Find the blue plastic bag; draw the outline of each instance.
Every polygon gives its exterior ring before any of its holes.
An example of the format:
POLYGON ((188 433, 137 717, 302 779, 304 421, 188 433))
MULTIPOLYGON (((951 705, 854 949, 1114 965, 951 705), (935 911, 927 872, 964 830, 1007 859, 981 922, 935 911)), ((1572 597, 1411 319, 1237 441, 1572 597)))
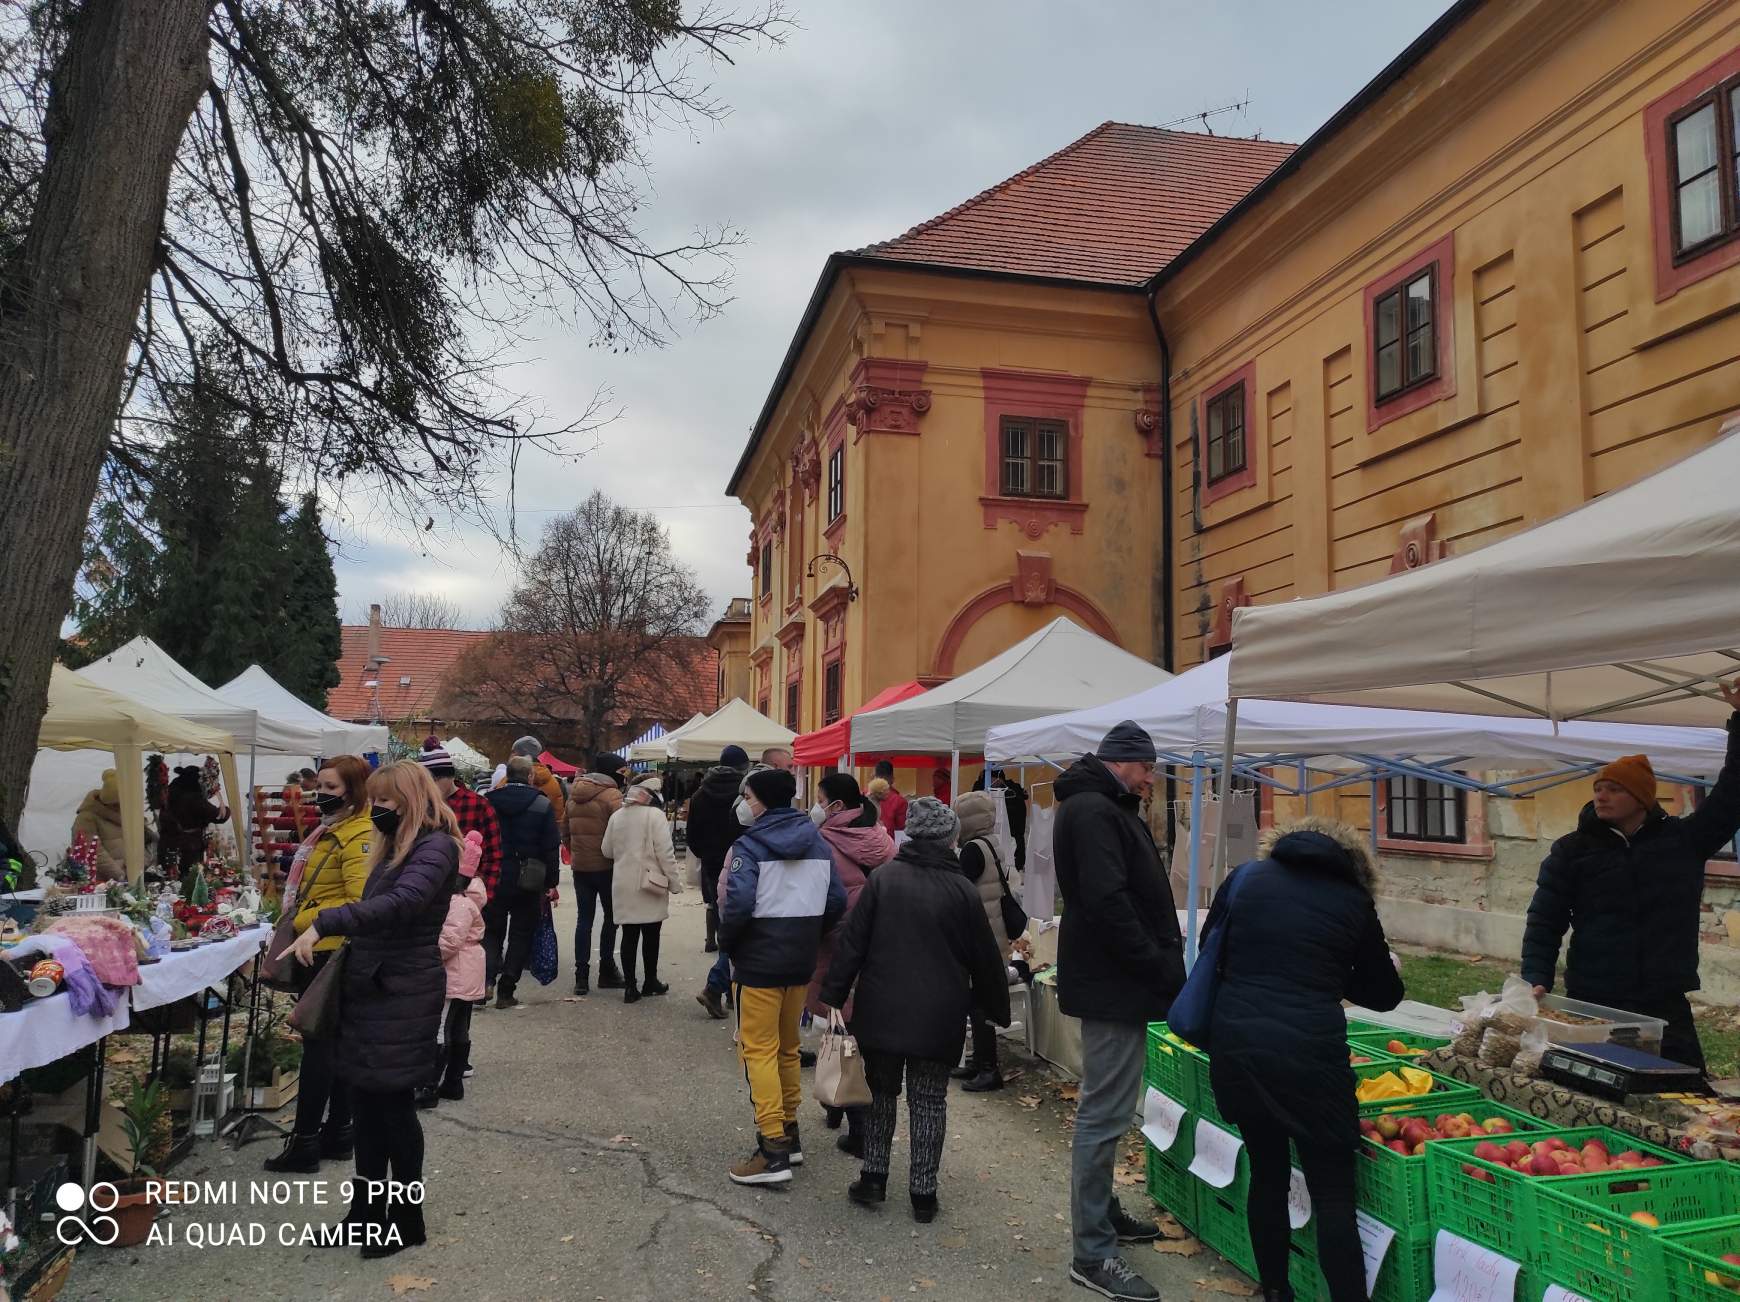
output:
POLYGON ((538 929, 534 936, 528 963, 528 969, 533 977, 542 985, 548 986, 556 979, 559 961, 558 944, 550 903, 546 900, 543 905, 538 929))

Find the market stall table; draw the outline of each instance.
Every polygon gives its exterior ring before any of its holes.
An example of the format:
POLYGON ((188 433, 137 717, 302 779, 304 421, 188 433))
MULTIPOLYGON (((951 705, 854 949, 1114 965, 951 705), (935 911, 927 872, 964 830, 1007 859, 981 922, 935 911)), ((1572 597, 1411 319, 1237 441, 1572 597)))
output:
POLYGON ((16 1013, 0 1014, 0 1084, 10 1081, 23 1072, 63 1058, 88 1047, 112 1033, 125 1029, 130 1023, 130 1010, 126 999, 120 999, 110 1017, 85 1016, 73 1013, 73 999, 65 991, 48 998, 32 1000, 16 1013))
POLYGON ((158 963, 140 966, 140 983, 131 991, 132 1008, 137 1013, 169 1004, 222 982, 245 965, 263 949, 271 935, 271 929, 260 925, 241 932, 235 937, 191 950, 167 954, 158 963))

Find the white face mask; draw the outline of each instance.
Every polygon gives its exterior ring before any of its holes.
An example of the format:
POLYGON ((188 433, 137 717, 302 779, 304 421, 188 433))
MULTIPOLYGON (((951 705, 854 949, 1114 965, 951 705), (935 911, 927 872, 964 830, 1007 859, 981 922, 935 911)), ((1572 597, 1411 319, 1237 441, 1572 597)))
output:
POLYGON ((737 818, 741 826, 746 827, 752 826, 755 820, 755 816, 750 809, 747 800, 740 798, 736 803, 735 810, 737 818))
POLYGON ((828 816, 828 809, 819 802, 813 804, 809 812, 809 816, 813 824, 818 827, 824 824, 828 816))

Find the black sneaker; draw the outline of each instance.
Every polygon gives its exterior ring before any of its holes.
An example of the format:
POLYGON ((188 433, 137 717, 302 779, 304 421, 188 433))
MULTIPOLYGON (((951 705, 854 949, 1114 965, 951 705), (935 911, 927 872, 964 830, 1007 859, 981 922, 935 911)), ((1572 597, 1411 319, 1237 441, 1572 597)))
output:
POLYGON ((648 979, 642 983, 641 992, 643 996, 652 997, 661 996, 667 994, 669 990, 668 984, 660 982, 655 979, 648 979))
POLYGON ((1157 1289, 1127 1265, 1121 1258, 1111 1257, 1099 1262, 1072 1261, 1069 1274, 1072 1281, 1115 1302, 1159 1302, 1160 1295, 1157 1289))
POLYGON ((1004 1079, 999 1070, 993 1069, 981 1072, 964 1083, 962 1087, 965 1092, 979 1093, 999 1090, 1004 1087, 1004 1079))
POLYGON ((739 1184, 749 1185, 789 1183, 794 1178, 783 1141, 768 1141, 758 1136, 757 1148, 745 1159, 729 1168, 728 1174, 731 1180, 739 1184))
POLYGON ((520 1003, 514 995, 503 991, 497 995, 494 1005, 495 1009, 510 1009, 519 1007, 520 1003))
POLYGON ((801 1145, 798 1123, 794 1122, 785 1122, 785 1141, 788 1151, 787 1155, 789 1163, 793 1166, 804 1164, 804 1157, 801 1145))
POLYGON ((813 1068, 817 1060, 817 1056, 815 1052, 807 1049, 800 1049, 800 1069, 806 1069, 813 1068))
POLYGON ((1111 1207, 1110 1220, 1121 1244, 1151 1243, 1163 1237, 1156 1221, 1132 1216, 1123 1210, 1119 1201, 1114 1199, 1111 1207))

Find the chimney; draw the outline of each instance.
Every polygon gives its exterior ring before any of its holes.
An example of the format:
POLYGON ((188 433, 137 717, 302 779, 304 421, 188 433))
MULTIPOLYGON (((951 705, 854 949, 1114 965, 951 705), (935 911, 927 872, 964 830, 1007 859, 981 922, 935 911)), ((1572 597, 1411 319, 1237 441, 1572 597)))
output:
POLYGON ((372 603, 370 607, 367 644, 367 651, 371 667, 381 662, 381 616, 382 608, 380 603, 372 603))

